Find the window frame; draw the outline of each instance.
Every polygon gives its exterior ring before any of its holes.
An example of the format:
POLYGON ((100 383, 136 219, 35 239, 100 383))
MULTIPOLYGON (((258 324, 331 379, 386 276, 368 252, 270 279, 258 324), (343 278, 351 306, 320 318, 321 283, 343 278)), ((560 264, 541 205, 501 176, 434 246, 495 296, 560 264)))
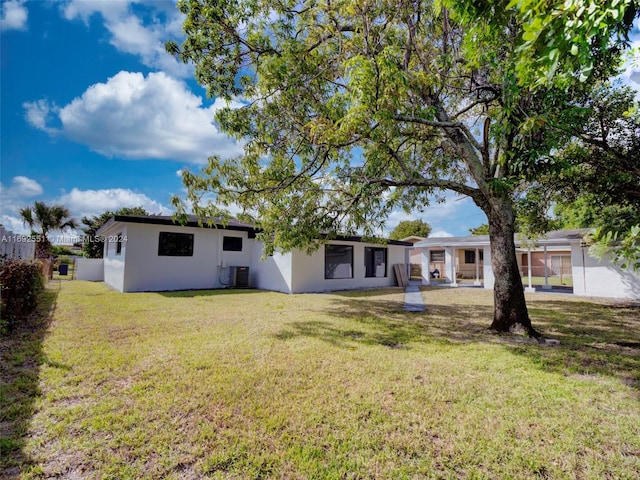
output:
POLYGON ((471 250, 465 249, 464 252, 465 259, 465 264, 475 264, 476 262, 476 252, 475 250, 471 250), (472 259, 471 260, 471 261, 468 260, 472 259))
POLYGON ((430 263, 444 263, 445 261, 445 250, 430 250, 430 263), (437 253, 438 257, 437 259, 435 254, 437 253), (441 259, 439 259, 439 258, 441 254, 441 259))
MULTIPOLYGON (((173 232, 161 231, 158 237, 158 256, 175 257, 193 257, 195 240, 194 239, 194 234, 192 233, 173 232), (174 241, 178 238, 182 238, 186 240, 188 244, 182 245, 182 248, 186 246, 186 251, 182 252, 170 252, 165 244, 163 250, 163 236, 166 242, 168 237, 173 237, 174 241)), ((173 247, 180 247, 180 245, 174 244, 173 247)))
MULTIPOLYGON (((354 279, 354 249, 353 245, 325 244, 325 249, 324 272, 325 270, 324 278, 327 280, 354 279), (332 275, 329 269, 330 267, 327 262, 327 259, 331 257, 330 249, 338 250, 339 249, 344 251, 342 252, 350 252, 350 260, 349 264, 350 270, 350 276, 332 276, 332 275)), ((346 262, 335 264, 333 271, 340 265, 345 265, 346 262)))
POLYGON ((222 250, 224 251, 243 252, 243 238, 238 236, 233 236, 223 235, 223 243, 222 250), (239 242, 239 249, 238 247, 239 242))
POLYGON ((116 240, 115 255, 119 256, 120 255, 122 254, 122 238, 123 240, 122 232, 120 232, 115 236, 116 240))
POLYGON ((364 252, 365 278, 386 278, 388 275, 388 248, 384 247, 365 247, 364 252), (375 274, 377 265, 375 264, 376 258, 376 252, 383 252, 384 256, 384 276, 379 276, 375 274))

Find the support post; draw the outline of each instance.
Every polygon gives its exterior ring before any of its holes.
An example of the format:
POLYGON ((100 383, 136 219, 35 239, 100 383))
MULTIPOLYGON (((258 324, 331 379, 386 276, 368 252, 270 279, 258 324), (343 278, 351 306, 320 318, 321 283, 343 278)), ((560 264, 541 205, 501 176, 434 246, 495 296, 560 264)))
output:
POLYGON ((451 265, 452 281, 451 285, 452 287, 456 287, 458 286, 457 279, 457 272, 456 268, 457 258, 457 251, 456 247, 453 247, 452 250, 451 265))
POLYGON ((431 278, 429 266, 430 254, 430 250, 427 248, 421 248, 421 269, 422 285, 429 285, 431 282, 431 278))
POLYGON ((532 270, 531 254, 531 250, 529 247, 527 251, 528 259, 527 258, 528 277, 528 287, 524 289, 527 292, 535 292, 535 290, 532 285, 532 274, 531 270, 532 270))
POLYGON ((544 274, 545 282, 542 288, 546 290, 552 289, 548 282, 548 263, 547 250, 547 246, 544 246, 544 274))
POLYGON ((479 250, 476 246, 475 253, 475 268, 476 272, 474 284, 476 286, 480 286, 481 284, 479 276, 479 263, 480 265, 479 256, 479 250))

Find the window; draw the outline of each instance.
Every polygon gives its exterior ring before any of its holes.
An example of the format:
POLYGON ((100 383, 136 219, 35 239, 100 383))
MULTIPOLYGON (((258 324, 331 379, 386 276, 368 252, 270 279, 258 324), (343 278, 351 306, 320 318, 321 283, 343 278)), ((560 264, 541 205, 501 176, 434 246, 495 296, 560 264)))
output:
POLYGON ((353 246, 333 245, 325 245, 325 279, 340 279, 353 278, 353 246))
POLYGON ((159 239, 158 256, 193 256, 194 235, 192 234, 177 233, 171 232, 160 232, 159 239))
POLYGON ((554 275, 571 275, 572 271, 571 262, 571 255, 556 254, 554 255, 550 255, 550 270, 549 274, 554 275))
POLYGON ((445 260, 445 251, 443 250, 438 250, 436 251, 430 251, 430 262, 444 262, 445 260))
POLYGON ((475 264, 476 260, 475 250, 465 250, 465 264, 475 264))
POLYGON ((237 237, 223 236, 223 251, 242 251, 242 237, 237 237))
POLYGON ((122 232, 121 232, 116 235, 116 255, 121 255, 122 249, 122 232))
POLYGON ((387 249, 383 248, 365 247, 364 259, 365 261, 365 277, 387 277, 387 249))

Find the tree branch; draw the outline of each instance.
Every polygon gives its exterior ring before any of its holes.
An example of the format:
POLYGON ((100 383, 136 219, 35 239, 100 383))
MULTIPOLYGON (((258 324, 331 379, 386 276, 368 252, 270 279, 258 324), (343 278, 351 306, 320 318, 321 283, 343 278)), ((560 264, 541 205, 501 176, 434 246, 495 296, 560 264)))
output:
POLYGON ((415 123, 438 128, 447 129, 453 128, 454 129, 458 129, 462 131, 467 139, 477 151, 482 151, 482 147, 472 134, 466 125, 462 122, 440 121, 436 121, 404 115, 395 115, 393 118, 398 121, 410 123, 415 123))
POLYGON ((403 180, 398 180, 386 178, 365 178, 363 180, 372 184, 376 184, 388 187, 424 187, 451 190, 470 197, 475 201, 478 206, 484 210, 483 205, 489 207, 480 190, 452 180, 428 178, 418 178, 403 180))
POLYGON ((486 99, 478 100, 472 103, 455 114, 453 116, 454 119, 465 113, 473 108, 478 105, 482 104, 486 104, 490 103, 498 98, 497 96, 493 96, 493 97, 486 99))

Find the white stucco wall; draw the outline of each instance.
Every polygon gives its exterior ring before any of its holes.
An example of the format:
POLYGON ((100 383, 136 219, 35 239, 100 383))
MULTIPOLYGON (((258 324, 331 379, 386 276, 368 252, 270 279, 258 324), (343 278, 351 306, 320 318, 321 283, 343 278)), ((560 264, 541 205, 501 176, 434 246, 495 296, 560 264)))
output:
POLYGON ((388 287, 396 284, 392 265, 405 262, 405 246, 391 245, 385 246, 349 241, 331 241, 332 244, 353 246, 353 278, 341 279, 325 279, 325 253, 324 246, 310 256, 300 250, 285 254, 277 253, 262 260, 263 244, 253 239, 248 239, 248 232, 183 226, 117 222, 101 234, 110 239, 104 260, 104 281, 114 289, 125 292, 223 288, 228 284, 230 266, 248 266, 250 270, 250 286, 254 288, 292 293, 315 292, 350 289, 388 287), (158 256, 159 232, 185 233, 194 235, 193 256, 158 256), (366 247, 387 247, 386 277, 365 277, 365 267, 364 256, 366 247), (242 238, 243 249, 239 252, 223 251, 223 236, 233 236, 242 238), (115 236, 120 233, 125 237, 120 255, 116 254, 115 236))
POLYGON ((258 289, 277 291, 287 293, 291 293, 291 283, 292 257, 291 253, 283 254, 275 252, 273 256, 262 259, 263 246, 262 242, 256 241, 252 252, 251 273, 251 286, 258 289))
POLYGON ((594 257, 590 256, 587 247, 582 247, 576 242, 571 245, 572 274, 573 278, 573 290, 575 295, 640 300, 640 275, 630 270, 624 270, 614 265, 606 258, 601 261, 594 257))
POLYGON ((254 240, 248 238, 247 232, 194 227, 130 223, 118 223, 103 233, 107 238, 121 232, 126 237, 122 244, 122 251, 120 255, 115 255, 115 242, 110 242, 104 260, 104 281, 116 290, 128 292, 220 288, 224 286, 220 279, 226 282, 228 278, 227 271, 221 266, 250 266, 254 240), (158 256, 158 245, 160 232, 190 233, 194 235, 193 256, 186 257, 158 256), (237 252, 222 251, 222 235, 242 237, 242 251, 237 252))
POLYGON ((331 241, 330 244, 341 245, 353 245, 353 278, 339 279, 325 279, 325 249, 323 244, 316 252, 309 255, 301 251, 292 251, 292 292, 297 293, 369 288, 378 288, 396 285, 395 276, 393 272, 393 264, 405 264, 405 252, 406 246, 387 245, 387 262, 386 277, 365 277, 365 268, 364 257, 365 247, 381 247, 381 245, 344 241, 331 241))
MULTIPOLYGON (((250 266, 253 240, 248 239, 247 232, 169 225, 139 224, 129 223, 126 228, 127 241, 123 243, 123 259, 126 259, 122 290, 126 292, 221 288, 227 280, 226 271, 221 266, 250 266), (158 256, 159 232, 174 232, 194 235, 193 256, 158 256), (222 251, 222 235, 242 237, 243 241, 242 252, 222 251)), ((105 264, 105 281, 119 289, 107 280, 107 269, 112 267, 105 264)), ((114 260, 109 258, 110 263, 114 260)))
POLYGON ((485 289, 494 289, 495 279, 494 274, 492 266, 492 261, 490 245, 483 247, 483 285, 485 289))
POLYGON ((75 277, 77 280, 96 281, 104 281, 104 259, 77 258, 75 265, 75 277))
POLYGON ((104 268, 104 282, 116 290, 122 292, 124 291, 125 257, 128 245, 127 236, 128 229, 126 225, 119 224, 101 233, 105 238, 105 246, 103 262, 104 268), (121 253, 119 254, 116 253, 116 238, 119 233, 123 237, 121 253))

